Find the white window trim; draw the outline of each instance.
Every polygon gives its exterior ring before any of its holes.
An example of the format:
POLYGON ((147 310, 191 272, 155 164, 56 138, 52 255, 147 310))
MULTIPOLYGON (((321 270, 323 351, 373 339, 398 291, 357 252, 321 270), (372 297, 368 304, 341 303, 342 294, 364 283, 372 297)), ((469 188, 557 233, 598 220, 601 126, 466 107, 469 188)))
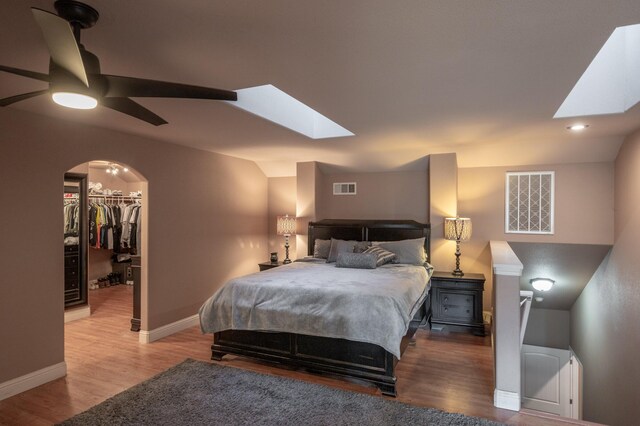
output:
POLYGON ((505 233, 510 234, 521 234, 544 235, 553 235, 555 231, 555 171, 527 171, 525 172, 506 172, 505 181, 505 233), (550 231, 519 231, 509 230, 509 176, 521 176, 524 175, 528 176, 537 175, 551 175, 551 190, 550 227, 550 231))

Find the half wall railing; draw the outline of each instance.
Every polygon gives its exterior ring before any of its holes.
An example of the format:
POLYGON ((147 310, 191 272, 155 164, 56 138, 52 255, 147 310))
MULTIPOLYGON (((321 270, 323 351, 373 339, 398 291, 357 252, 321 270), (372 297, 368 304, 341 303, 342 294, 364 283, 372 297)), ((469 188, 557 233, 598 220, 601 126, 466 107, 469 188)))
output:
POLYGON ((520 278, 523 268, 522 264, 506 241, 490 241, 492 262, 493 286, 493 346, 495 369, 494 405, 499 408, 519 411, 521 404, 521 356, 520 351, 529 308, 525 299, 524 307, 526 315, 522 311, 520 287, 520 278))

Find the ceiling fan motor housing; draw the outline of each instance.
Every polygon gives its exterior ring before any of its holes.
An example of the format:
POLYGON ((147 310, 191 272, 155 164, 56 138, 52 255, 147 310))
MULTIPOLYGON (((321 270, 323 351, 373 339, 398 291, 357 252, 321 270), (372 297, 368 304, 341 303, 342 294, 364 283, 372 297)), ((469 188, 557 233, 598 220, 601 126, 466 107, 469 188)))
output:
POLYGON ((99 16, 98 11, 90 6, 80 2, 72 0, 58 0, 53 4, 59 16, 71 23, 73 28, 79 27, 79 29, 86 29, 92 27, 97 23, 99 16))

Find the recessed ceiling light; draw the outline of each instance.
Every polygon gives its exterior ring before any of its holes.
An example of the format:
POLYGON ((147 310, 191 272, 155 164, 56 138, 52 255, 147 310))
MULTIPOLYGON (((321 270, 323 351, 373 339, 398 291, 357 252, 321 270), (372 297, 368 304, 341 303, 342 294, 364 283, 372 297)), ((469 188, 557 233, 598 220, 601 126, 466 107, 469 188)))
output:
POLYGON ((589 125, 585 124, 575 124, 573 125, 565 127, 569 130, 574 131, 581 131, 589 127, 589 125))
POLYGON ((544 291, 542 292, 548 291, 552 288, 555 282, 555 281, 548 278, 534 278, 530 280, 530 282, 534 289, 540 291, 544 291))

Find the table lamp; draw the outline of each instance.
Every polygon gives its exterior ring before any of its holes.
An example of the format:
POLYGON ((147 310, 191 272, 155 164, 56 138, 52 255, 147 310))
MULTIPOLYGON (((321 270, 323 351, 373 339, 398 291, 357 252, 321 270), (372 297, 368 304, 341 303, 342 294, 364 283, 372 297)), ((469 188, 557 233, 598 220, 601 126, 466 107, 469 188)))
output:
POLYGON ((458 217, 454 218, 445 218, 444 227, 444 233, 445 239, 456 241, 456 267, 452 274, 452 275, 462 277, 464 274, 460 267, 460 242, 469 240, 471 236, 472 228, 471 220, 468 218, 461 218, 458 217))

